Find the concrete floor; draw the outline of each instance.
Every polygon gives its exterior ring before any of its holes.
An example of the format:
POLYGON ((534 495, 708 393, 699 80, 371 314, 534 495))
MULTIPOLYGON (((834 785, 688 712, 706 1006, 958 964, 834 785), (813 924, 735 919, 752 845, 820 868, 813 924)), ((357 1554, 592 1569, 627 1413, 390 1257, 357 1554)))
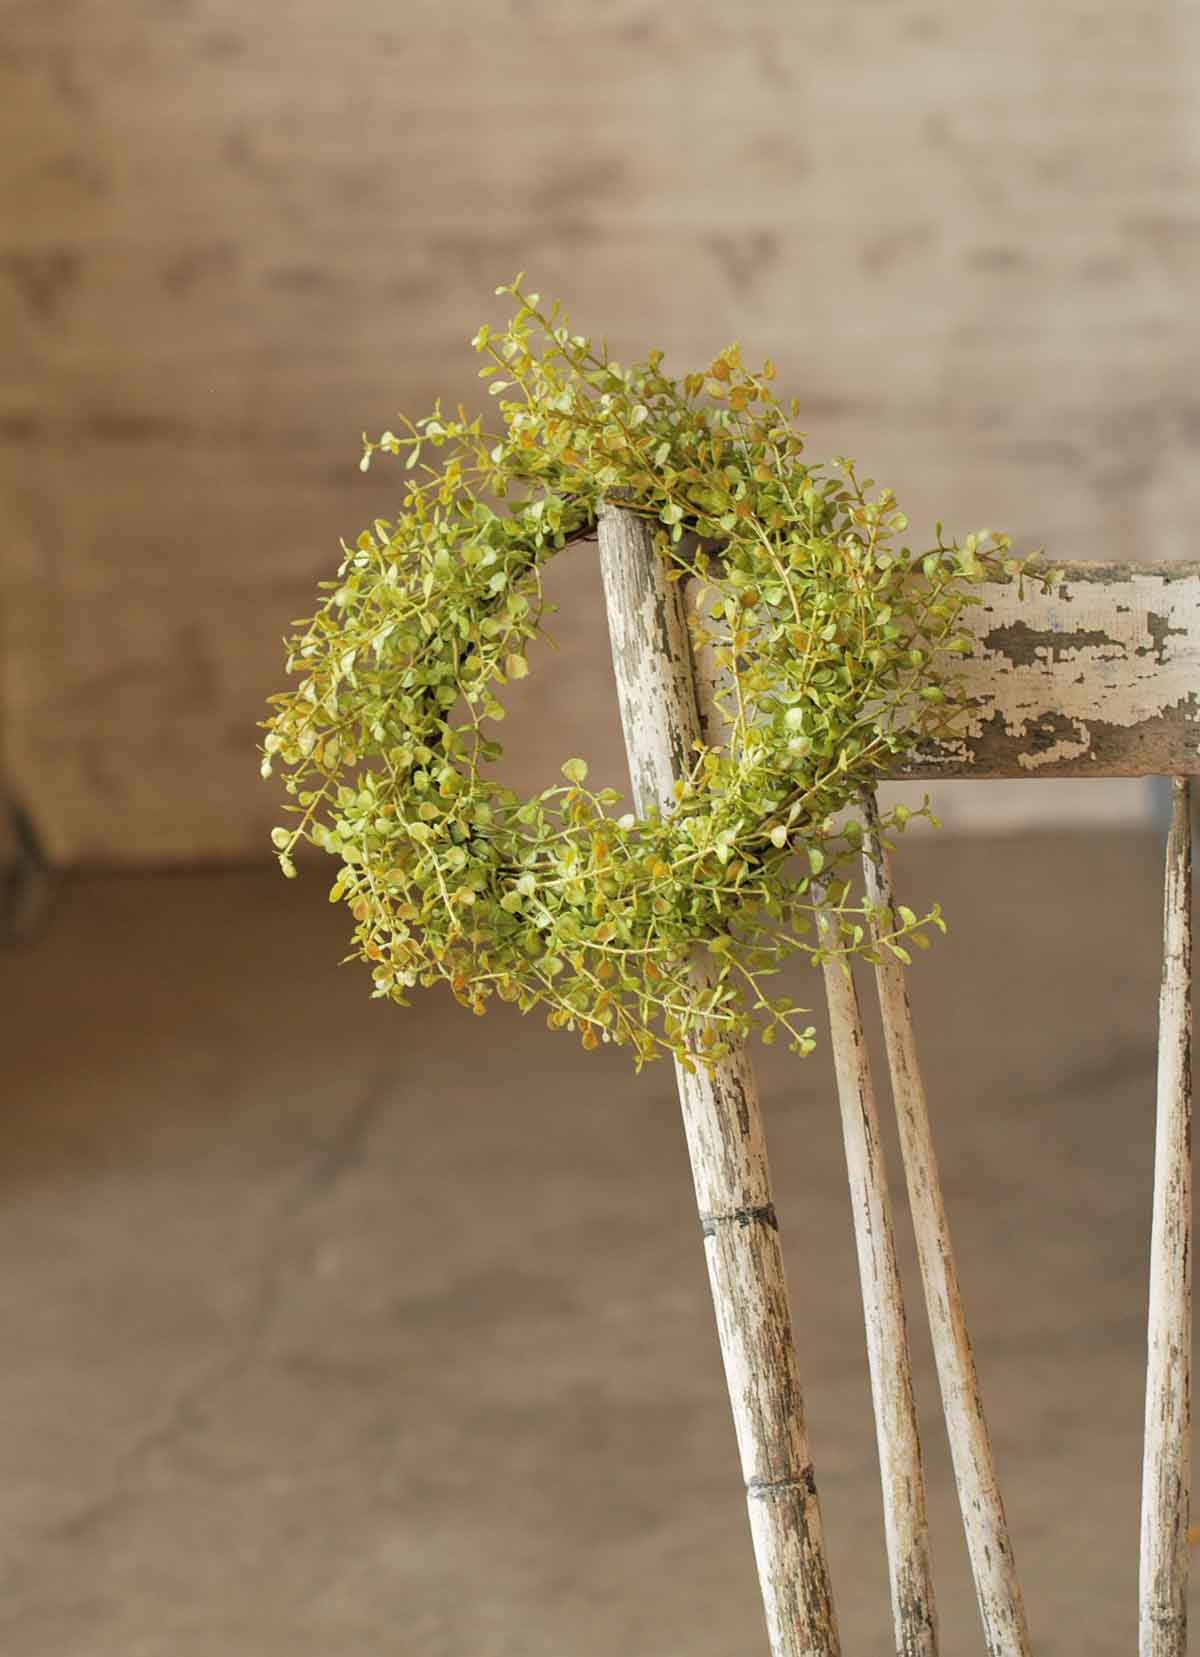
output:
MULTIPOLYGON (((38 941, 0 957, 6 1031, 0 1328, 0 1650, 18 1657, 734 1657, 765 1649, 739 1481, 669 1070, 634 1077, 619 1054, 589 1054, 504 1007, 477 1022, 431 991, 408 1013, 369 1002, 359 968, 337 969, 344 919, 324 902, 323 874, 289 886, 270 870, 69 878, 38 941)), ((953 931, 913 968, 913 983, 962 1275, 1038 1653, 1115 1654, 1133 1649, 1147 1226, 1150 1190, 1160 853, 1148 835, 914 843, 900 861, 905 893, 941 897, 953 931)), ((802 1064, 766 1049, 761 1066, 809 1414, 845 1649, 856 1657, 890 1650, 879 1496, 837 1117, 825 1052, 802 1064)), ((981 1651, 911 1258, 906 1256, 947 1654, 981 1651)))

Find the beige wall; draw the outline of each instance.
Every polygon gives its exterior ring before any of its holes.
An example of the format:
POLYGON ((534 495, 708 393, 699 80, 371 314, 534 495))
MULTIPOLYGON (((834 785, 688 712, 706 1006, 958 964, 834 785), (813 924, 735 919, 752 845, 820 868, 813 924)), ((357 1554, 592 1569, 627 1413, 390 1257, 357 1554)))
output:
MULTIPOLYGON (((849 452, 900 493, 914 526, 1003 527, 1061 557, 1186 556, 1200 508, 1197 279, 1200 274, 1200 22, 1187 2, 852 0, 750 4, 484 0, 257 0, 13 0, 0 47, 0 531, 3 549, 3 688, 10 767, 61 858, 180 858, 261 850, 278 796, 257 778, 254 720, 280 677, 279 637, 336 559, 337 542, 396 501, 387 468, 358 474, 358 436, 443 395, 477 396, 468 335, 496 307, 490 289, 522 267, 624 356, 657 342, 683 368, 737 336, 801 393, 816 448, 849 452)), ((514 730, 513 774, 530 783, 571 751, 618 764, 596 578, 587 550, 559 561, 562 653, 530 680, 514 730)))

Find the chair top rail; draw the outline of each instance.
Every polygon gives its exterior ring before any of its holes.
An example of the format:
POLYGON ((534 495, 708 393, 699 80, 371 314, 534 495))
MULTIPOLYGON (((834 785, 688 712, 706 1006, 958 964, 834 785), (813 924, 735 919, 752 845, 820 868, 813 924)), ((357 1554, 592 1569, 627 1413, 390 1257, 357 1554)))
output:
POLYGON ((1063 583, 1048 593, 1027 583, 1021 596, 1016 583, 990 585, 970 617, 978 648, 964 660, 964 679, 972 707, 958 740, 929 747, 891 774, 906 778, 1125 777, 1159 774, 1200 775, 1200 562, 1137 564, 1077 562, 1063 564, 1063 583))
MULTIPOLYGON (((960 661, 968 710, 956 739, 927 744, 882 774, 887 779, 1011 779, 1037 777, 1134 778, 1155 775, 1200 776, 1200 561, 1127 563, 1059 560, 1064 579, 1049 592, 1029 581, 985 583, 969 616, 977 647, 960 661)), ((707 648, 699 650, 694 666, 698 679, 712 690, 726 679, 707 648)), ((697 601, 696 587, 686 582, 689 607, 697 601)))

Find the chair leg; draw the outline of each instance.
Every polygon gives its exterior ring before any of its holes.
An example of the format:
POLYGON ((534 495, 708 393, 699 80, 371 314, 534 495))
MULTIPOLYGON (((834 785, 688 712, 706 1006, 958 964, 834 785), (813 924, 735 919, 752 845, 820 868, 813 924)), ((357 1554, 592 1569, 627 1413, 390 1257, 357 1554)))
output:
POLYGON ((1190 1388, 1191 1326, 1191 862, 1190 788, 1187 778, 1173 779, 1172 816, 1167 846, 1164 903, 1164 954, 1160 995, 1155 1163, 1152 1218, 1139 1590, 1139 1657, 1182 1657, 1187 1645, 1187 1598, 1191 1439, 1190 1388))
MULTIPOLYGON (((963 1524, 989 1657, 1029 1657, 1029 1634, 962 1304, 903 968, 884 948, 876 972, 905 1176, 963 1524)), ((865 817, 864 866, 868 895, 875 906, 891 913, 895 905, 889 854, 882 837, 874 793, 863 796, 865 817)))
MULTIPOLYGON (((755 1078, 745 1048, 738 1048, 711 1073, 676 1071, 722 1353, 738 1442, 772 1657, 838 1657, 840 1650, 817 1494, 808 1444, 787 1292, 755 1078)), ((637 808, 673 803, 672 788, 701 729, 682 595, 678 584, 665 581, 665 569, 643 520, 610 506, 600 513, 599 541, 618 697, 637 808)))
MULTIPOLYGON (((934 1657, 939 1646, 922 1461, 901 1282, 896 1253, 884 1154, 860 1007, 854 981, 837 958, 826 958, 824 970, 861 1286, 880 1468, 896 1650, 900 1657, 934 1657)), ((834 942, 834 923, 824 911, 818 918, 822 939, 834 942)))

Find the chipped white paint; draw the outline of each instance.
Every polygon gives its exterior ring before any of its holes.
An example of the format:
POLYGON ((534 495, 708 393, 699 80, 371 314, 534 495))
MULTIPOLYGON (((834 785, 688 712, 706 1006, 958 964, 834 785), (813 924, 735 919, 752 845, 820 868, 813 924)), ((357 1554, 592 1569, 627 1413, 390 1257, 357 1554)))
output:
MULTIPOLYGON (((745 1049, 739 1046, 712 1074, 676 1072, 720 1340, 747 1497, 751 1529, 773 1657, 835 1657, 840 1652, 816 1487, 808 1445, 787 1292, 755 1078, 745 1049)), ((599 519, 600 550, 618 696, 637 808, 672 807, 674 784, 701 729, 680 585, 668 582, 645 523, 630 514, 606 506, 599 519)))
MULTIPOLYGON (((962 663, 963 687, 971 705, 957 740, 933 745, 888 773, 895 778, 1135 777, 1145 775, 1200 774, 1200 564, 1146 566, 1078 563, 1065 565, 1064 583, 1049 595, 1027 582, 1022 597, 1016 583, 987 585, 968 617, 979 644, 962 663)), ((711 702, 724 677, 708 650, 697 655, 700 700, 711 702)))
MULTIPOLYGON (((961 1512, 989 1657, 1028 1657, 1029 1634, 961 1297, 904 972, 897 960, 884 950, 876 972, 907 1191, 961 1512)), ((882 839, 874 796, 865 795, 864 869, 868 894, 873 904, 890 911, 895 907, 889 852, 882 839)))
MULTIPOLYGON (((897 1259, 885 1161, 868 1051, 854 979, 834 957, 824 963, 832 1048, 841 1114, 862 1297, 882 1490, 896 1651, 902 1657, 934 1657, 938 1649, 936 1609, 925 1501, 925 1486, 901 1281, 897 1259)), ((831 919, 822 911, 818 922, 823 941, 831 935, 831 919)))
POLYGON ((1173 812, 1167 851, 1164 905, 1164 958, 1160 996, 1156 1145, 1152 1224, 1139 1591, 1139 1657, 1183 1657, 1187 1646, 1187 1598, 1191 1444, 1190 1402, 1192 1165, 1191 1146, 1191 836, 1189 784, 1176 777, 1173 788, 1173 812))
POLYGON ((1015 584, 989 586, 968 619, 980 645, 964 662, 964 681, 975 708, 963 726, 963 739, 929 753, 897 774, 933 776, 1016 776, 1023 775, 1124 776, 1200 772, 1200 565, 1146 565, 1066 564, 1064 583, 1048 594, 1026 583, 1023 595, 1015 584))

